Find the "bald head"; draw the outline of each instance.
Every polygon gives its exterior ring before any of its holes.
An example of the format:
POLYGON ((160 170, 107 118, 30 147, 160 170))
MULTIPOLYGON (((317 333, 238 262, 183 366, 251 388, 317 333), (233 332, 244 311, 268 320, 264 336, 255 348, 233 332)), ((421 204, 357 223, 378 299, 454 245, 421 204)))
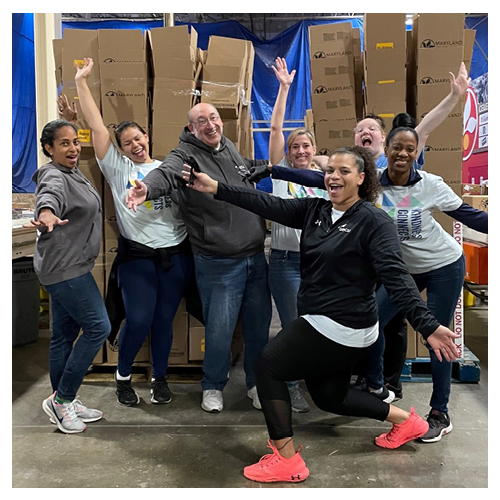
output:
POLYGON ((223 124, 217 110, 212 104, 206 103, 198 103, 188 112, 188 128, 195 136, 198 139, 205 144, 215 149, 219 147, 223 131, 223 124))

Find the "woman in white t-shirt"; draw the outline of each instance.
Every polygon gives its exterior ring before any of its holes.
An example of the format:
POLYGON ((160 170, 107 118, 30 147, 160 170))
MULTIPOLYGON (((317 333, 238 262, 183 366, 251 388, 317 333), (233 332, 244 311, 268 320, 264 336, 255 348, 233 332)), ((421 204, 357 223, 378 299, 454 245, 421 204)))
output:
POLYGON ((178 213, 178 207, 169 195, 145 203, 135 212, 128 209, 125 202, 127 190, 162 163, 158 160, 153 160, 149 153, 149 137, 140 125, 134 122, 121 122, 115 130, 115 138, 120 149, 116 148, 94 101, 87 82, 93 67, 93 59, 85 58, 82 68, 75 64, 77 70, 75 80, 80 104, 84 115, 92 131, 93 146, 99 166, 111 189, 120 233, 117 255, 113 263, 106 300, 115 334, 124 316, 125 321, 120 331, 118 340, 119 350, 117 371, 115 375, 117 387, 116 393, 118 402, 125 406, 136 406, 140 399, 131 384, 131 372, 134 359, 147 337, 151 333, 152 376, 151 386, 151 403, 164 404, 171 402, 171 394, 165 376, 173 337, 172 322, 191 277, 193 265, 191 251, 186 229, 178 213))
MULTIPOLYGON (((282 328, 298 317, 297 308, 297 295, 300 283, 300 240, 301 230, 288 227, 273 221, 271 227, 271 238, 269 264, 269 286, 279 315, 282 328)), ((313 133, 306 128, 297 128, 290 133, 287 139, 287 147, 288 151, 285 155, 285 137, 283 131, 283 122, 285 114, 288 93, 296 71, 288 72, 285 59, 277 57, 276 62, 276 67, 272 66, 275 74, 280 84, 271 119, 271 128, 269 146, 269 159, 272 164, 302 169, 321 169, 313 163, 316 152, 316 145, 313 133)), ((296 183, 272 179, 273 196, 287 199, 313 197, 329 198, 325 190, 316 188, 306 187, 296 183)), ((287 382, 293 411, 301 413, 309 411, 310 407, 300 392, 297 380, 287 382)))
MULTIPOLYGON (((442 325, 450 324, 464 282, 465 270, 465 260, 461 246, 433 219, 433 211, 437 209, 477 230, 488 233, 488 215, 463 203, 462 199, 438 176, 422 171, 417 171, 413 166, 417 153, 418 135, 414 128, 400 127, 391 130, 387 137, 386 153, 388 167, 378 172, 383 191, 376 205, 383 209, 395 222, 404 260, 419 290, 426 290, 429 310, 442 325)), ((452 362, 436 358, 436 354, 429 346, 433 385, 433 390, 430 402, 431 410, 428 416, 429 430, 420 440, 427 443, 439 441, 443 435, 451 432, 452 426, 448 412, 448 405, 451 386, 452 362)), ((383 384, 383 368, 384 334, 379 336, 370 353, 366 377, 367 384, 374 388, 383 384)), ((381 330, 398 310, 382 285, 377 294, 381 330)))

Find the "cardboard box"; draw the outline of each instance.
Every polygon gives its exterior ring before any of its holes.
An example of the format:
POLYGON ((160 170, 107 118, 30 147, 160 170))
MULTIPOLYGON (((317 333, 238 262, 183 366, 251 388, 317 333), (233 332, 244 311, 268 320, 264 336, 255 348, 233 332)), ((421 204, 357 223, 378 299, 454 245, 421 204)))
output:
POLYGON ((488 245, 488 234, 482 233, 478 231, 472 229, 464 225, 463 228, 463 236, 464 240, 466 240, 470 242, 478 243, 486 245, 488 245))
POLYGON ((402 13, 366 13, 363 18, 364 38, 364 51, 374 50, 387 51, 389 52, 395 48, 406 47, 406 14, 402 13))
POLYGON ((448 152, 435 152, 426 148, 424 158, 425 162, 424 167, 425 171, 440 176, 451 187, 453 187, 458 196, 462 197, 461 191, 462 189, 462 151, 448 152))
POLYGON ((364 53, 364 80, 366 84, 378 84, 387 83, 406 82, 406 48, 403 46, 394 48, 390 52, 386 51, 369 50, 364 53))
POLYGON ((352 38, 352 26, 350 22, 339 23, 323 24, 309 27, 309 41, 310 45, 342 41, 350 41, 352 38))
POLYGON ((241 65, 245 60, 240 60, 239 64, 229 65, 230 64, 222 65, 213 65, 207 64, 203 66, 203 83, 212 83, 235 84, 240 84, 243 86, 245 79, 245 67, 241 65))
POLYGON ((204 359, 205 349, 205 328, 202 326, 195 327, 189 327, 189 361, 201 361, 204 359))
POLYGON ((116 222, 117 219, 113 196, 109 183, 106 180, 104 183, 103 205, 103 216, 105 221, 112 221, 116 222))
POLYGON ((248 64, 249 46, 246 40, 211 35, 209 39, 205 64, 208 66, 218 65, 225 66, 239 66, 245 70, 248 64))
POLYGON ((416 333, 415 331, 407 321, 407 348, 406 357, 407 359, 411 359, 416 358, 417 355, 416 350, 416 333))
POLYGON ((187 123, 187 113, 194 104, 198 94, 195 80, 180 79, 156 77, 154 83, 152 106, 153 119, 159 119, 164 123, 182 123, 184 127, 187 123))
POLYGON ((315 135, 317 148, 322 154, 331 155, 336 148, 351 146, 354 144, 354 129, 357 123, 355 118, 350 119, 322 121, 317 121, 315 125, 315 135))
POLYGON ((118 240, 120 234, 119 230, 118 223, 114 221, 108 221, 104 220, 103 226, 104 240, 118 240))
POLYGON ((416 35, 416 45, 419 50, 433 50, 438 57, 438 52, 445 51, 449 48, 459 46, 463 47, 464 43, 464 34, 465 14, 461 13, 421 13, 414 20, 412 29, 416 35))
POLYGON ((164 77, 185 79, 192 80, 195 76, 197 68, 198 53, 197 48, 198 35, 195 29, 186 25, 178 26, 158 28, 153 28, 149 31, 150 41, 152 49, 153 69, 155 77, 164 77))
MULTIPOLYGON (((106 349, 106 355, 107 363, 114 364, 118 364, 118 340, 120 333, 120 331, 112 345, 107 339, 105 343, 106 349)), ((134 359, 134 363, 150 363, 150 339, 148 334, 145 340, 134 359)))
POLYGON ((464 32, 464 62, 468 73, 470 72, 471 62, 472 58, 476 32, 475 30, 466 29, 464 32))
POLYGON ((354 85, 350 85, 328 86, 318 86, 313 88, 312 99, 312 106, 314 119, 316 123, 323 119, 330 120, 349 118, 356 118, 355 98, 354 85))
POLYGON ((170 355, 168 361, 169 365, 175 365, 186 364, 188 361, 188 314, 185 310, 185 305, 181 304, 173 320, 173 340, 170 355))
POLYGON ((84 160, 80 159, 78 166, 78 168, 81 172, 97 190, 102 198, 103 194, 104 186, 104 178, 95 158, 95 157, 91 160, 84 160))
MULTIPOLYGON (((416 92, 417 114, 419 120, 440 103, 450 92, 450 83, 446 83, 427 85, 417 85, 416 92)), ((453 117, 463 113, 464 103, 460 100, 448 116, 453 117)))
POLYGON ((366 84, 364 89, 365 105, 369 107, 379 103, 398 102, 404 102, 406 99, 406 82, 404 81, 389 82, 381 84, 366 84))
POLYGON ((354 59, 352 40, 342 40, 344 41, 332 42, 328 42, 311 44, 309 49, 310 51, 310 61, 321 59, 333 59, 351 57, 354 59))
POLYGON ((453 236, 454 230, 454 219, 448 215, 444 213, 439 210, 433 210, 433 217, 445 231, 447 233, 453 236))
POLYGON ((426 150, 433 151, 457 151, 462 150, 463 140, 463 115, 459 111, 458 113, 452 114, 445 118, 442 123, 433 130, 426 142, 426 150))
POLYGON ((146 63, 146 50, 147 36, 141 30, 135 29, 97 29, 98 37, 98 41, 99 65, 105 65, 119 63, 146 63))
POLYGON ((59 87, 62 83, 62 55, 63 39, 54 39, 52 40, 55 70, 56 86, 59 87))
POLYGON ((202 83, 201 98, 199 101, 212 104, 217 110, 222 119, 234 119, 238 118, 242 104, 242 99, 244 96, 243 86, 240 84, 210 83, 205 81, 202 83))
POLYGON ((153 158, 163 161, 169 153, 179 145, 179 138, 186 123, 178 124, 164 123, 154 115, 151 134, 151 154, 153 158))
POLYGON ((345 57, 341 57, 329 59, 314 59, 310 61, 312 83, 312 87, 314 88, 319 85, 331 86, 334 85, 349 85, 355 83, 354 66, 354 58, 347 56, 345 57))
POLYGON ((466 270, 465 279, 473 283, 481 285, 488 285, 488 245, 468 241, 464 241, 463 245, 466 262, 466 270))
POLYGON ((434 57, 432 51, 424 51, 419 55, 418 64, 416 67, 416 84, 448 84, 448 94, 450 90, 450 72, 457 76, 463 56, 463 50, 460 46, 448 49, 448 55, 445 61, 438 58, 434 57))
POLYGON ((463 201, 472 207, 483 211, 488 212, 488 195, 463 195, 462 197, 463 201))

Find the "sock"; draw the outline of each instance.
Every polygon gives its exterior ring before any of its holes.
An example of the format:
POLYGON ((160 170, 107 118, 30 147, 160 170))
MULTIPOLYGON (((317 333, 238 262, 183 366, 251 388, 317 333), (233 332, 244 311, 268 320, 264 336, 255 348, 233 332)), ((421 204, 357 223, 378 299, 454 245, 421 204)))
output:
POLYGON ((68 400, 60 398, 56 393, 55 399, 56 403, 61 405, 67 403, 69 403, 73 400, 68 400))
POLYGON ((379 388, 381 389, 373 390, 371 390, 369 391, 375 394, 381 394, 383 390, 383 388, 379 388))
POLYGON ((116 379, 119 380, 131 380, 131 374, 127 376, 121 376, 118 370, 116 372, 116 379))

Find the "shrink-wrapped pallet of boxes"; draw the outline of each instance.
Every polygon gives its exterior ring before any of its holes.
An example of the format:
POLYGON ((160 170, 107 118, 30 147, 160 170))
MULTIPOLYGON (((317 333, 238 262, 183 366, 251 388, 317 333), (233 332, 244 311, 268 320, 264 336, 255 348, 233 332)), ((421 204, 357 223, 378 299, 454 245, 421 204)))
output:
POLYGON ((357 112, 356 105, 356 91, 355 62, 353 46, 353 37, 351 23, 347 22, 313 26, 309 27, 309 32, 312 102, 312 108, 316 141, 318 150, 322 154, 328 155, 334 150, 340 147, 352 144, 357 112))

